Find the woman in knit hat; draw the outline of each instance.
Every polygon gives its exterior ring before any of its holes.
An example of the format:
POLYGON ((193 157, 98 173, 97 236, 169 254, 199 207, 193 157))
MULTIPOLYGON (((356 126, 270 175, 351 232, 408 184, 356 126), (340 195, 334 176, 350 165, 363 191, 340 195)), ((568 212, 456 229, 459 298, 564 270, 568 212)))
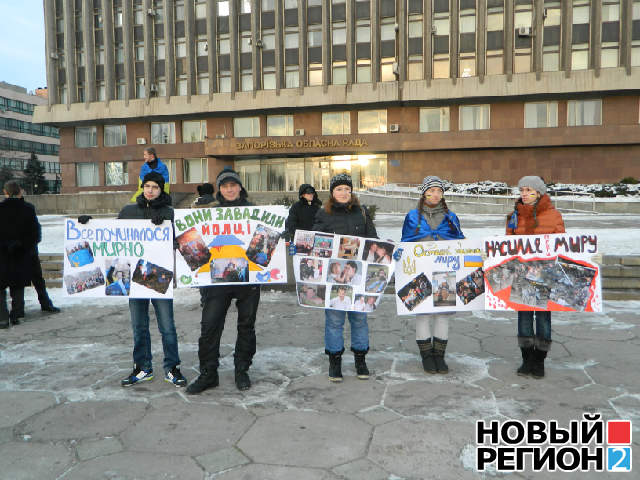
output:
MULTIPOLYGON (((464 239, 457 216, 449 210, 444 199, 445 184, 438 176, 427 176, 420 187, 421 195, 417 208, 412 210, 406 215, 402 231, 402 242, 414 242, 464 239)), ((425 372, 444 374, 448 373, 448 366, 444 360, 444 356, 448 341, 449 317, 451 313, 431 313, 416 315, 416 339, 425 372)))
MULTIPOLYGON (((546 194, 547 189, 543 180, 537 176, 524 176, 518 183, 520 198, 516 201, 514 211, 507 218, 506 235, 531 235, 565 233, 564 223, 561 214, 553 207, 550 197, 546 194)), ((530 375, 536 378, 544 378, 544 362, 551 345, 551 313, 547 311, 518 311, 518 342, 524 363, 517 370, 517 375, 526 376, 530 375), (534 336, 533 320, 535 316, 536 327, 534 336)))

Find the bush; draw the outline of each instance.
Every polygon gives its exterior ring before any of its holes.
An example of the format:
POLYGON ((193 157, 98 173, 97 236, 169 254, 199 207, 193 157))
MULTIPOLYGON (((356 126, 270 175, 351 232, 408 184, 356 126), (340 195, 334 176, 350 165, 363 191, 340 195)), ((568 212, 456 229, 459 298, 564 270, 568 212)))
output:
POLYGON ((640 183, 636 178, 632 177, 626 177, 622 179, 621 179, 619 183, 622 184, 636 184, 640 183))
POLYGON ((365 205, 366 210, 370 217, 372 221, 374 221, 376 216, 377 209, 377 205, 373 204, 375 205, 365 205))
POLYGON ((278 199, 274 200, 273 203, 275 205, 282 205, 286 207, 291 207, 295 201, 295 200, 286 195, 278 199))
POLYGON ((608 190, 603 189, 598 191, 594 192, 595 197, 602 198, 603 198, 607 197, 608 198, 617 196, 616 195, 614 191, 608 190))

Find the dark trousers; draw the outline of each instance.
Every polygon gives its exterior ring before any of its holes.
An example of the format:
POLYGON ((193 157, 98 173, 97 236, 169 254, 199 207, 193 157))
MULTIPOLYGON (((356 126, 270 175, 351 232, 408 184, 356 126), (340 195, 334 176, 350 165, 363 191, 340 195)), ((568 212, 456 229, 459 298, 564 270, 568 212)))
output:
POLYGON ((50 305, 51 301, 46 290, 46 283, 43 277, 42 269, 37 249, 36 249, 31 258, 31 281, 37 293, 39 302, 42 307, 46 307, 50 305))
POLYGON ((201 288, 203 306, 198 354, 201 369, 216 370, 219 365, 220 342, 223 331, 227 313, 233 299, 235 298, 238 312, 237 331, 234 359, 235 366, 241 369, 248 369, 256 350, 255 322, 260 296, 260 286, 218 286, 201 288))
POLYGON ((24 316, 24 287, 10 287, 9 290, 11 298, 11 312, 9 313, 7 305, 7 301, 6 288, 0 289, 0 321, 6 322, 9 318, 13 319, 24 316))

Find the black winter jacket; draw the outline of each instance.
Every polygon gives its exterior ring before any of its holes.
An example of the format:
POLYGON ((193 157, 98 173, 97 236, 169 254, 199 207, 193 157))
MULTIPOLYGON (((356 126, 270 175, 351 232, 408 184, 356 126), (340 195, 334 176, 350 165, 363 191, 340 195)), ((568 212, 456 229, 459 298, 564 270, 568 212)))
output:
POLYGON ((312 230, 317 231, 370 238, 378 238, 375 227, 365 208, 359 205, 352 205, 350 210, 347 205, 334 204, 331 215, 327 213, 324 208, 319 209, 316 215, 312 230))
POLYGON ((31 282, 31 261, 39 240, 40 226, 33 207, 28 205, 22 198, 8 198, 0 203, 0 288, 28 286, 31 282))
POLYGON ((174 221, 174 212, 171 206, 171 197, 163 191, 156 199, 149 201, 141 194, 136 198, 136 202, 133 204, 129 204, 122 208, 117 218, 120 219, 150 219, 159 213, 166 220, 174 221))
POLYGON ((300 186, 299 193, 300 200, 292 205, 289 211, 289 215, 285 224, 286 241, 293 241, 296 229, 307 230, 312 230, 316 214, 322 204, 317 195, 314 188, 314 196, 311 204, 301 196, 307 188, 313 188, 310 184, 304 184, 300 186))

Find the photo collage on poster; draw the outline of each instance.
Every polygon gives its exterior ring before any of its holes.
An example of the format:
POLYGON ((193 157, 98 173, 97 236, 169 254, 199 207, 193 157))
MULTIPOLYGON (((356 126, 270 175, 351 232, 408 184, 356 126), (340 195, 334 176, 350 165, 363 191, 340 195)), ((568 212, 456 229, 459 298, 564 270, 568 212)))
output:
MULTIPOLYGON (((172 237, 170 222, 164 227, 169 231, 162 235, 168 239, 164 241, 157 240, 132 242, 91 242, 67 238, 69 233, 80 229, 72 218, 64 220, 74 225, 67 225, 64 243, 65 253, 63 278, 65 293, 70 296, 151 298, 172 297, 173 270, 172 237), (135 252, 144 252, 144 258, 136 257, 135 252), (171 267, 164 267, 159 264, 164 264, 171 267)), ((148 228, 149 222, 142 220, 92 220, 89 224, 79 226, 86 231, 89 238, 96 238, 96 231, 112 232, 129 230, 141 232, 148 228)))
POLYGON ((486 271, 487 282, 493 293, 497 293, 510 287, 509 301, 515 304, 541 309, 547 309, 549 301, 576 311, 584 311, 587 306, 590 296, 590 289, 597 274, 596 268, 581 264, 571 259, 559 256, 555 258, 541 260, 537 259, 527 260, 515 257, 491 268, 486 271))
POLYGON ((382 295, 394 272, 395 263, 392 258, 395 245, 389 242, 359 237, 298 230, 295 235, 296 255, 294 259, 294 269, 299 304, 303 306, 362 312, 373 312, 378 306, 382 295))

